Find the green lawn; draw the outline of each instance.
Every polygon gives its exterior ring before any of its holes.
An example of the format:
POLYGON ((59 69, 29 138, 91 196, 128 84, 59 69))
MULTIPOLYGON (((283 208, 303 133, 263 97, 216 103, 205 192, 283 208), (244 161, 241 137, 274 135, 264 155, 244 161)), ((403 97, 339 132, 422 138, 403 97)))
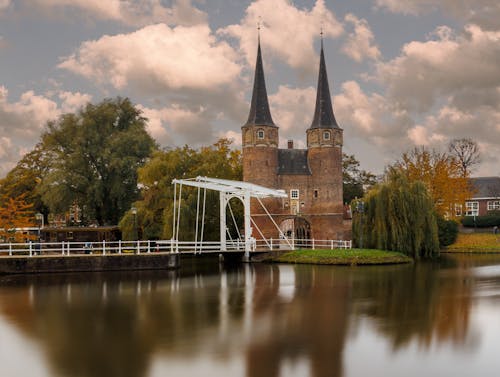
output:
POLYGON ((456 242, 442 251, 447 252, 469 252, 486 253, 491 252, 495 253, 500 253, 500 235, 496 235, 492 233, 475 233, 467 234, 459 233, 456 242))
POLYGON ((409 263, 412 259, 398 252, 386 251, 371 249, 333 249, 335 250, 324 249, 316 250, 304 249, 285 253, 265 259, 266 262, 287 263, 314 264, 341 265, 369 265, 386 264, 409 263))

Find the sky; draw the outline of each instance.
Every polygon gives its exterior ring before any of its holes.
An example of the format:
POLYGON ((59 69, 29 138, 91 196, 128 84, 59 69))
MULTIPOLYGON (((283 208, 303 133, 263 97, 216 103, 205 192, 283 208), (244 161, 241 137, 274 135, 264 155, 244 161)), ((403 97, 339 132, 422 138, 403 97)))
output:
POLYGON ((214 143, 220 137, 230 137, 237 148, 241 146, 240 129, 248 117, 257 47, 257 24, 261 24, 260 36, 268 94, 274 122, 280 127, 280 144, 284 147, 288 139, 294 139, 296 147, 305 148, 305 132, 313 118, 319 62, 320 32, 322 28, 327 69, 335 116, 344 133, 344 151, 357 157, 362 168, 379 174, 406 150, 422 145, 444 151, 451 138, 471 137, 479 143, 483 160, 473 176, 500 175, 500 2, 496 0, 329 0, 305 1, 265 0, 0 0, 0 177, 4 176, 37 142, 48 121, 68 112, 74 112, 87 103, 118 96, 129 97, 148 119, 148 131, 161 147, 188 145, 195 147, 214 143))

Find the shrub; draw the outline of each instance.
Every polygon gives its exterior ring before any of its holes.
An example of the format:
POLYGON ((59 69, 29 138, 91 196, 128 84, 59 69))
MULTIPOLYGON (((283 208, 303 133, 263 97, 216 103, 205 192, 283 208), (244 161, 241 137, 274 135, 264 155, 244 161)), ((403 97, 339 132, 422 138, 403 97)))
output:
POLYGON ((439 243, 440 247, 444 247, 452 244, 456 241, 458 233, 458 223, 453 220, 447 220, 440 216, 437 219, 438 233, 439 243))
POLYGON ((487 227, 500 226, 500 214, 489 214, 482 216, 476 216, 475 218, 472 216, 467 216, 463 218, 461 222, 464 227, 480 227, 478 228, 487 227))

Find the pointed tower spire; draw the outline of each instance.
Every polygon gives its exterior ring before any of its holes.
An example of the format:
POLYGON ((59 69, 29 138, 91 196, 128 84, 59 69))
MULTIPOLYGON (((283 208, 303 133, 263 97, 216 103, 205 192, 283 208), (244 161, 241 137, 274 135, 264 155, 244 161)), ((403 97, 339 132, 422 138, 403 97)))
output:
POLYGON ((253 90, 250 110, 246 126, 251 125, 262 125, 275 126, 270 111, 264 75, 261 52, 260 41, 260 24, 259 26, 258 47, 253 90))
POLYGON ((333 112, 333 110, 328 81, 323 48, 323 31, 321 31, 321 46, 320 63, 318 81, 316 102, 314 116, 310 129, 319 128, 339 128, 333 112))

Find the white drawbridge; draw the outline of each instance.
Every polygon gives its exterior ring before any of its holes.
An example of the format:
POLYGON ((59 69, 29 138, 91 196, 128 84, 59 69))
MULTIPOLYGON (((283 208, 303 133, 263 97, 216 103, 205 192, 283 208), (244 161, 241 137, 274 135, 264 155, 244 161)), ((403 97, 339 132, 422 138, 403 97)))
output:
MULTIPOLYGON (((272 217, 260 199, 265 198, 286 198, 289 196, 282 190, 276 190, 246 182, 212 178, 198 176, 198 177, 190 179, 175 179, 171 182, 174 184, 173 228, 172 239, 176 251, 179 251, 179 228, 181 211, 182 193, 183 186, 189 186, 198 188, 197 197, 197 203, 195 237, 195 254, 197 249, 201 252, 203 245, 203 240, 206 200, 206 190, 211 190, 218 191, 220 196, 220 251, 224 252, 228 250, 227 234, 228 230, 226 222, 226 211, 228 206, 238 234, 237 246, 241 245, 247 259, 256 241, 252 236, 253 225, 265 241, 265 238, 251 217, 250 208, 250 198, 256 198, 279 232, 281 237, 289 243, 272 217), (233 198, 238 198, 243 203, 244 209, 244 231, 243 238, 239 231, 229 202, 233 198)), ((234 250, 234 240, 231 245, 234 250)))

